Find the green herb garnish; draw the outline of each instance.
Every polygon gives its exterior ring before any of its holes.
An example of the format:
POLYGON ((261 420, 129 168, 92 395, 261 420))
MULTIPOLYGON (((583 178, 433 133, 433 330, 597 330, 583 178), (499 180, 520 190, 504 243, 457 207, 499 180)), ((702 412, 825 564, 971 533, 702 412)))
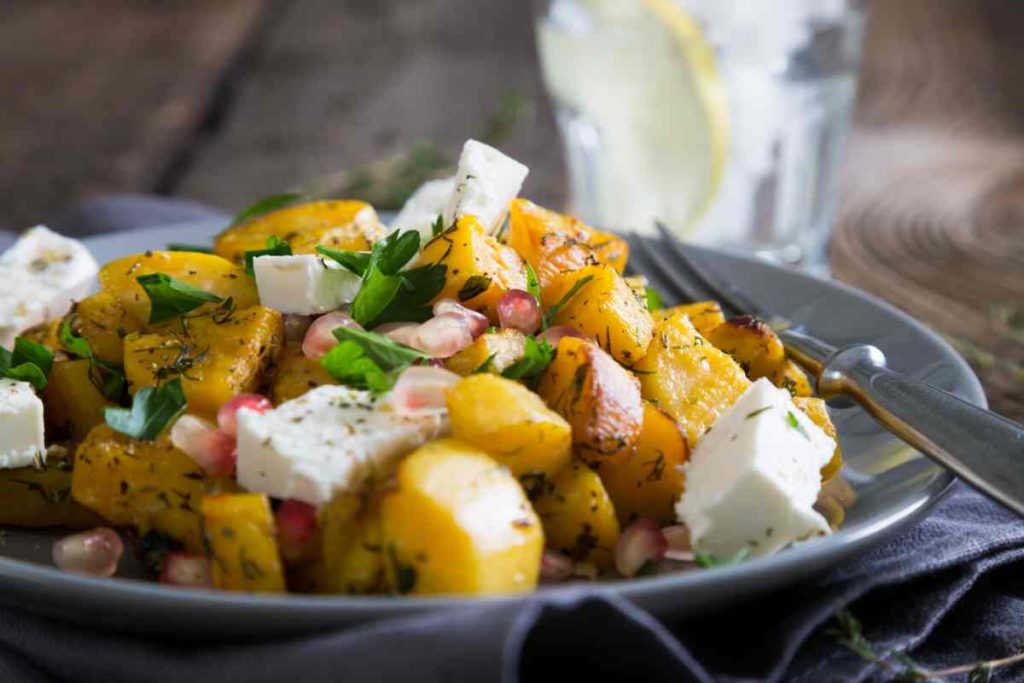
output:
POLYGON ((353 273, 361 277, 363 276, 369 264, 371 253, 359 251, 344 251, 332 249, 318 245, 315 250, 322 255, 335 261, 353 273))
POLYGON ((751 412, 746 415, 745 419, 752 419, 758 415, 763 413, 771 408, 771 406, 767 406, 751 412))
POLYGON ((538 340, 533 337, 527 337, 525 341, 524 356, 502 372, 502 376, 515 380, 525 380, 529 382, 538 379, 540 375, 551 363, 555 354, 555 350, 547 340, 538 340))
POLYGON ((374 244, 364 272, 362 284, 351 305, 351 316, 365 328, 379 316, 398 293, 401 283, 399 272, 418 251, 420 238, 419 233, 414 230, 403 233, 394 232, 374 244))
POLYGON ((746 559, 750 554, 750 547, 744 547, 734 555, 728 558, 720 558, 708 553, 695 552, 695 562, 703 568, 721 567, 736 564, 746 559))
POLYGON ((108 362, 95 357, 90 345, 87 340, 75 334, 72 330, 70 320, 65 318, 59 330, 58 338, 62 346, 70 354, 90 361, 89 377, 93 384, 108 401, 119 402, 124 392, 126 379, 123 367, 117 364, 108 362))
POLYGON ((653 288, 649 286, 645 288, 647 309, 652 312, 663 309, 664 307, 663 299, 660 294, 653 288))
POLYGON ((469 277, 460 289, 457 295, 459 301, 464 302, 468 301, 485 292, 490 288, 492 281, 491 277, 484 275, 474 275, 469 277))
POLYGON ((141 388, 135 395, 130 409, 109 407, 104 410, 105 421, 113 429, 136 439, 145 440, 154 440, 178 417, 183 413, 186 407, 186 402, 180 378, 169 381, 161 386, 141 388))
POLYGON ((284 207, 297 201, 304 199, 304 195, 293 193, 283 193, 269 196, 259 199, 235 215, 229 227, 235 226, 256 217, 284 207))
POLYGON ((553 306, 548 309, 544 314, 542 318, 542 329, 547 329, 552 321, 573 296, 575 296, 581 288, 593 279, 593 275, 588 275, 579 279, 565 295, 553 306))
POLYGON ((796 415, 791 411, 787 411, 786 417, 787 423, 790 427, 794 429, 810 442, 811 439, 809 433, 799 421, 796 415))
POLYGON ((531 294, 536 299, 539 305, 541 299, 541 295, 539 279, 536 272, 529 262, 526 262, 525 266, 526 270, 527 292, 531 294))
POLYGON ((276 236, 270 235, 266 240, 266 245, 264 249, 258 250, 252 250, 244 252, 244 259, 246 272, 250 275, 254 275, 254 260, 261 256, 290 256, 293 252, 288 242, 276 236))
POLYGON ((492 368, 493 362, 497 355, 496 351, 495 353, 490 354, 481 365, 476 368, 471 374, 480 374, 489 372, 492 368))
POLYGON ((142 286, 151 302, 151 311, 148 323, 157 323, 189 312, 209 302, 221 303, 223 299, 216 295, 188 284, 162 273, 153 273, 136 277, 136 281, 142 286))
POLYGON ((43 345, 22 337, 16 337, 13 352, 0 346, 0 377, 30 383, 36 391, 42 390, 47 385, 47 377, 52 367, 53 361, 53 353, 43 345))
POLYGON ((386 392, 392 387, 399 373, 413 363, 430 358, 426 354, 400 344, 381 334, 352 328, 339 327, 332 332, 339 341, 321 360, 321 365, 337 380, 347 385, 380 393, 386 392))
POLYGON ((195 245, 180 243, 167 243, 165 249, 168 251, 213 254, 214 252, 213 248, 209 246, 195 245))
POLYGON ((441 234, 444 230, 443 216, 439 214, 435 219, 431 227, 432 233, 432 237, 436 237, 441 234))

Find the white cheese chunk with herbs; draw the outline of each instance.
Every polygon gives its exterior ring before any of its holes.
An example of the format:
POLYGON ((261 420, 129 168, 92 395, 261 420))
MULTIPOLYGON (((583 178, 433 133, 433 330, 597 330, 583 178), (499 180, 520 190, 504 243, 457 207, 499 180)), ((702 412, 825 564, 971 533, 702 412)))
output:
POLYGON ((389 227, 394 231, 417 230, 421 235, 422 239, 421 243, 425 243, 433 237, 433 226, 437 218, 442 215, 446 204, 456 188, 456 178, 452 177, 424 182, 407 200, 389 227))
POLYGON ((45 462, 45 454, 43 404, 29 383, 0 378, 0 469, 14 468, 29 466, 36 462, 45 462))
POLYGON ((458 216, 474 215, 489 233, 494 234, 500 230, 507 214, 510 201, 517 196, 529 171, 526 166, 487 145, 471 139, 466 142, 461 154, 455 179, 456 186, 445 207, 443 214, 444 226, 450 226, 458 216))
POLYGON ((248 410, 239 411, 237 435, 237 478, 240 485, 251 491, 262 492, 278 498, 292 498, 314 505, 326 504, 336 492, 359 492, 370 482, 388 476, 402 456, 448 431, 447 415, 403 416, 392 412, 385 401, 373 399, 371 393, 340 386, 321 386, 262 415, 248 410))
POLYGON ((261 304, 287 314, 312 315, 335 310, 352 301, 359 289, 361 281, 359 277, 336 262, 319 256, 306 254, 284 256, 266 255, 255 258, 252 265, 261 304))
POLYGON ((752 384, 728 411, 723 413, 697 444, 686 468, 686 489, 676 507, 678 518, 688 526, 695 551, 709 553, 721 559, 730 558, 747 548, 752 555, 768 554, 793 543, 829 533, 828 522, 812 508, 821 489, 820 469, 830 460, 836 443, 797 408, 786 390, 777 388, 766 378, 752 384))

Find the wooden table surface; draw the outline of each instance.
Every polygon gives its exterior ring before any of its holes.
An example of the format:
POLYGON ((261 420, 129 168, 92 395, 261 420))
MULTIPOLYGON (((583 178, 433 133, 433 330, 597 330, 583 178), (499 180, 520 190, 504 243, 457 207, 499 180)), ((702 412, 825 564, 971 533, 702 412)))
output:
MULTIPOLYGON (((0 151, 0 227, 18 228, 51 218, 82 196, 121 191, 159 192, 238 209, 254 198, 316 180, 323 186, 353 188, 365 179, 394 175, 414 146, 440 166, 455 156, 466 135, 487 136, 532 167, 524 195, 557 207, 565 200, 564 170, 556 129, 539 78, 527 3, 504 0, 208 0, 190 3, 101 0, 94 2, 6 0, 0 30, 0 151)), ((994 408, 1017 419, 1024 419, 1024 78, 1024 4, 997 0, 877 0, 869 3, 869 29, 858 103, 844 169, 842 206, 830 255, 835 276, 885 298, 946 334, 980 372, 994 408)), ((397 190, 388 185, 373 195, 385 201, 397 190)))

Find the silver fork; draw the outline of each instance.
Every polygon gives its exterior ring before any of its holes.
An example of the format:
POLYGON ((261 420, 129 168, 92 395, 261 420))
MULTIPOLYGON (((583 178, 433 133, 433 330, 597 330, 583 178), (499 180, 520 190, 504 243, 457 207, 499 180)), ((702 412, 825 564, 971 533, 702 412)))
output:
POLYGON ((771 324, 786 347, 787 355, 809 372, 816 382, 817 394, 836 407, 857 403, 896 436, 950 470, 978 490, 1024 517, 1024 428, 1002 416, 969 403, 940 388, 887 368, 884 353, 874 345, 858 344, 838 347, 808 334, 806 330, 756 305, 750 298, 716 276, 660 225, 661 239, 632 236, 630 242, 637 270, 659 281, 669 294, 693 301, 712 299, 719 301, 727 315, 751 314, 771 324))

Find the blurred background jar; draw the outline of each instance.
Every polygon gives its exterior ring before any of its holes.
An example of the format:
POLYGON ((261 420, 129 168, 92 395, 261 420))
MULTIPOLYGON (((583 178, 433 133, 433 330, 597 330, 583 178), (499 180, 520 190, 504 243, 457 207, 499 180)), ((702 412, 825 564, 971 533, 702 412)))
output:
POLYGON ((537 39, 545 83, 553 99, 570 173, 571 209, 598 226, 652 233, 658 221, 687 241, 735 249, 812 269, 826 270, 825 252, 836 209, 839 164, 853 104, 864 26, 863 4, 855 0, 544 0, 535 2, 537 39))

